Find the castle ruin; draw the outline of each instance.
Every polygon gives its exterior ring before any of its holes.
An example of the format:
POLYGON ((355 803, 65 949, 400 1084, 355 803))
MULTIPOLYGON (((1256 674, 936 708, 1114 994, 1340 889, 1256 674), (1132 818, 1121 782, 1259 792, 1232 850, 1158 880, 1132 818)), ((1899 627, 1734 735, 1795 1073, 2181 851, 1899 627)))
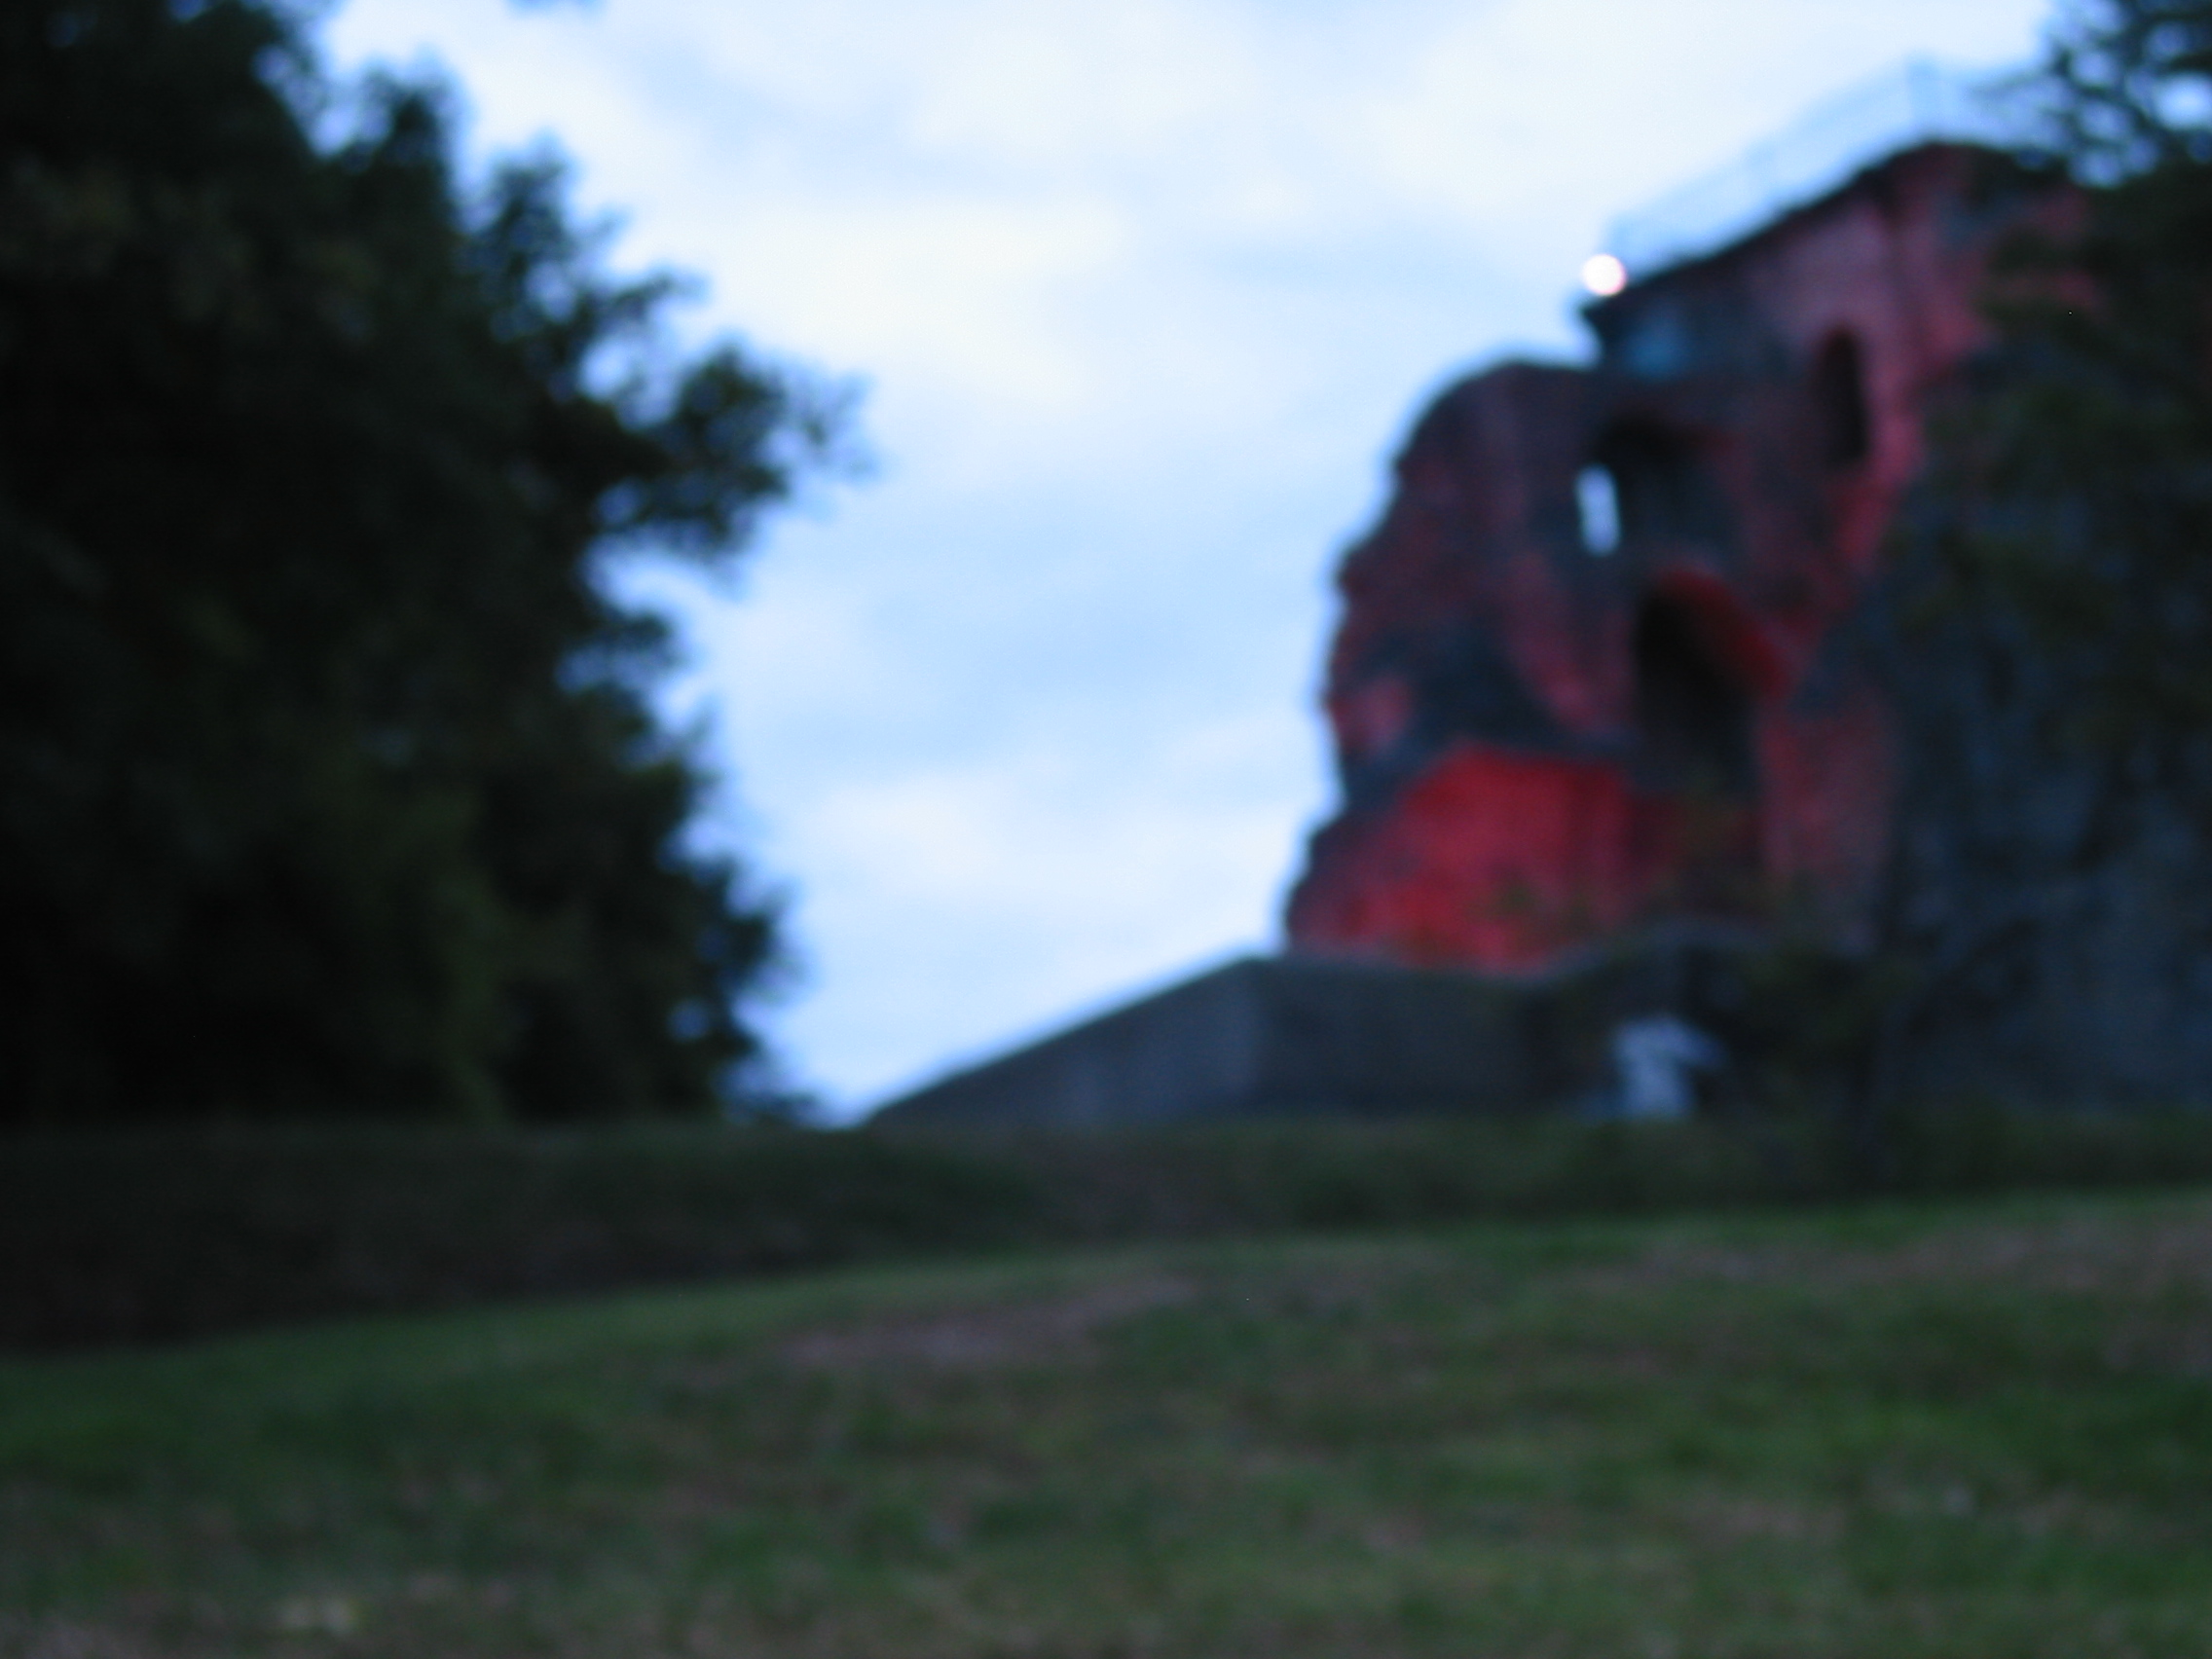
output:
POLYGON ((2075 187, 1955 135, 1918 139, 1713 246, 1655 259, 1583 312, 1599 347, 1588 367, 1507 361, 1450 387, 1414 424, 1381 523, 1345 556, 1325 692, 1342 801, 1312 838, 1286 908, 1287 950, 1196 976, 892 1102, 897 1122, 1104 1124, 1260 1115, 1585 1109, 1612 1097, 1618 1034, 1687 1016, 1754 1051, 1760 1017, 1746 1017, 1746 975, 1782 939, 1810 942, 1822 967, 1780 1022, 1793 1027, 1884 951, 1942 995, 1889 999, 1903 1090, 2073 1104, 2198 1098, 2212 1072, 2212 907, 2198 840, 2148 810, 2149 833, 2085 876, 2062 850, 2083 811, 2083 780, 2028 738, 2049 710, 2031 662, 1992 675, 1971 639, 1899 629, 1894 530, 1928 459, 1931 418, 1986 343, 1992 265, 2020 232, 2064 232, 2083 205, 2075 187), (1929 941, 1972 937, 2021 936, 1984 961, 1929 941))
POLYGON ((1380 524, 1342 564, 1343 615, 1329 659, 1326 696, 1344 804, 1315 836, 1287 908, 1293 951, 1400 963, 1527 971, 1657 919, 1759 924, 1785 915, 1842 945, 1862 940, 1893 832, 1897 754, 1885 695, 1841 632, 1878 574, 1897 504, 1921 468, 1928 400, 1987 336, 1980 306, 1994 249, 2058 202, 1985 149, 1933 142, 1901 152, 1713 255, 1664 270, 1586 308, 1600 351, 1589 368, 1507 362, 1451 387, 1419 420, 1396 463, 1396 491, 1380 524))

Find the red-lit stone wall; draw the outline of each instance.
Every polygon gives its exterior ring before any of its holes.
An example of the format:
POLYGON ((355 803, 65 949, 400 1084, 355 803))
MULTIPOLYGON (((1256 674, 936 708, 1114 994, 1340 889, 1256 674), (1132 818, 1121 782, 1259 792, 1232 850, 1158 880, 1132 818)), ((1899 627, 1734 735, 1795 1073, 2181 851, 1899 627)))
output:
POLYGON ((1287 914, 1293 950, 1522 969, 1661 916, 1762 922, 1787 910, 1845 940, 1864 927, 1891 830, 1892 749, 1884 698, 1840 631, 1879 568, 1887 525, 1921 462, 1922 422, 1932 394, 1983 336, 1978 302, 1993 246, 2027 217, 2062 214, 2068 205, 1968 147, 1934 144, 1899 155, 1715 255, 1649 276, 1587 313, 1602 349, 1592 369, 1506 363, 1452 387, 1420 419, 1397 462, 1395 495, 1378 528, 1346 557, 1325 697, 1345 793, 1341 811, 1315 834, 1287 914), (1622 534, 1608 552, 1589 548, 1576 480, 1594 465, 1612 483, 1622 534))

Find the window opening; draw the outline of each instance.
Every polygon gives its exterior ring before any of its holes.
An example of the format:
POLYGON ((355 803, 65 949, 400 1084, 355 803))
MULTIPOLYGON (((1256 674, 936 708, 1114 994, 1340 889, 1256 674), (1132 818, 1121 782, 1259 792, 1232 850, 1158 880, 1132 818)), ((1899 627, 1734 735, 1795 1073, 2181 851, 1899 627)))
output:
POLYGON ((1594 460, 1610 478, 1614 491, 1618 535, 1622 540, 1719 540, 1725 532, 1725 511, 1691 439, 1656 425, 1637 422, 1616 427, 1602 440, 1594 460))
POLYGON ((1855 336, 1846 331, 1829 336, 1821 348, 1814 366, 1813 391, 1820 424, 1823 461, 1832 468, 1853 465, 1865 460, 1870 450, 1870 429, 1865 397, 1862 352, 1855 336))
POLYGON ((1593 464, 1584 467, 1576 477, 1575 486, 1582 547, 1590 554, 1603 557, 1615 551, 1620 541, 1620 519, 1617 490, 1611 472, 1603 465, 1593 464))

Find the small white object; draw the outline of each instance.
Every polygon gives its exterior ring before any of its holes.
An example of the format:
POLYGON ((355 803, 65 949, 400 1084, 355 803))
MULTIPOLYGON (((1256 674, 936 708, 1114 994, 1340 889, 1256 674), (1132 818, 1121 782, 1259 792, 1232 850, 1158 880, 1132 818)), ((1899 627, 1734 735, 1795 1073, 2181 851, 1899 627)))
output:
POLYGON ((1625 264, 1613 254, 1602 252, 1594 255, 1585 261, 1581 269, 1581 279, 1587 290, 1598 297, 1608 297, 1619 293, 1627 286, 1628 276, 1625 264))
POLYGON ((1613 1056, 1620 1087, 1619 1107, 1622 1117, 1644 1119, 1679 1119, 1687 1116, 1694 1105, 1693 1072, 1712 1070, 1724 1062, 1726 1054, 1717 1042, 1675 1015, 1665 1014, 1624 1021, 1612 1034, 1613 1056))

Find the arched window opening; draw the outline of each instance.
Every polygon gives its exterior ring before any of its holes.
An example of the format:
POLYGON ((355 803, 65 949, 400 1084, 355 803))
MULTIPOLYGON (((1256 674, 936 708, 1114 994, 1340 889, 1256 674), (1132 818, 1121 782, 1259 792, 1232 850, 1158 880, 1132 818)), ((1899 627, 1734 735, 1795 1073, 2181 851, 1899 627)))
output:
POLYGON ((1688 604, 1663 593, 1647 599, 1638 612, 1633 639, 1637 719, 1641 756, 1651 783, 1663 788, 1718 796, 1737 796, 1751 793, 1755 786, 1751 698, 1741 681, 1711 647, 1707 630, 1688 604))
POLYGON ((1820 349, 1813 368, 1813 393, 1819 422, 1823 461, 1830 467, 1852 466, 1865 460, 1870 451, 1870 427, 1865 395, 1862 357, 1856 336, 1846 331, 1830 335, 1820 349))
POLYGON ((1603 438, 1594 456, 1596 466, 1609 477, 1615 499, 1617 535, 1620 540, 1718 540, 1725 535, 1726 516, 1718 492, 1705 468, 1694 444, 1684 436, 1652 424, 1632 421, 1615 427, 1603 438))
POLYGON ((1581 543, 1585 551, 1596 556, 1609 555, 1618 547, 1621 535, 1618 492, 1611 472, 1604 465, 1592 464, 1581 469, 1576 479, 1576 495, 1581 543))

